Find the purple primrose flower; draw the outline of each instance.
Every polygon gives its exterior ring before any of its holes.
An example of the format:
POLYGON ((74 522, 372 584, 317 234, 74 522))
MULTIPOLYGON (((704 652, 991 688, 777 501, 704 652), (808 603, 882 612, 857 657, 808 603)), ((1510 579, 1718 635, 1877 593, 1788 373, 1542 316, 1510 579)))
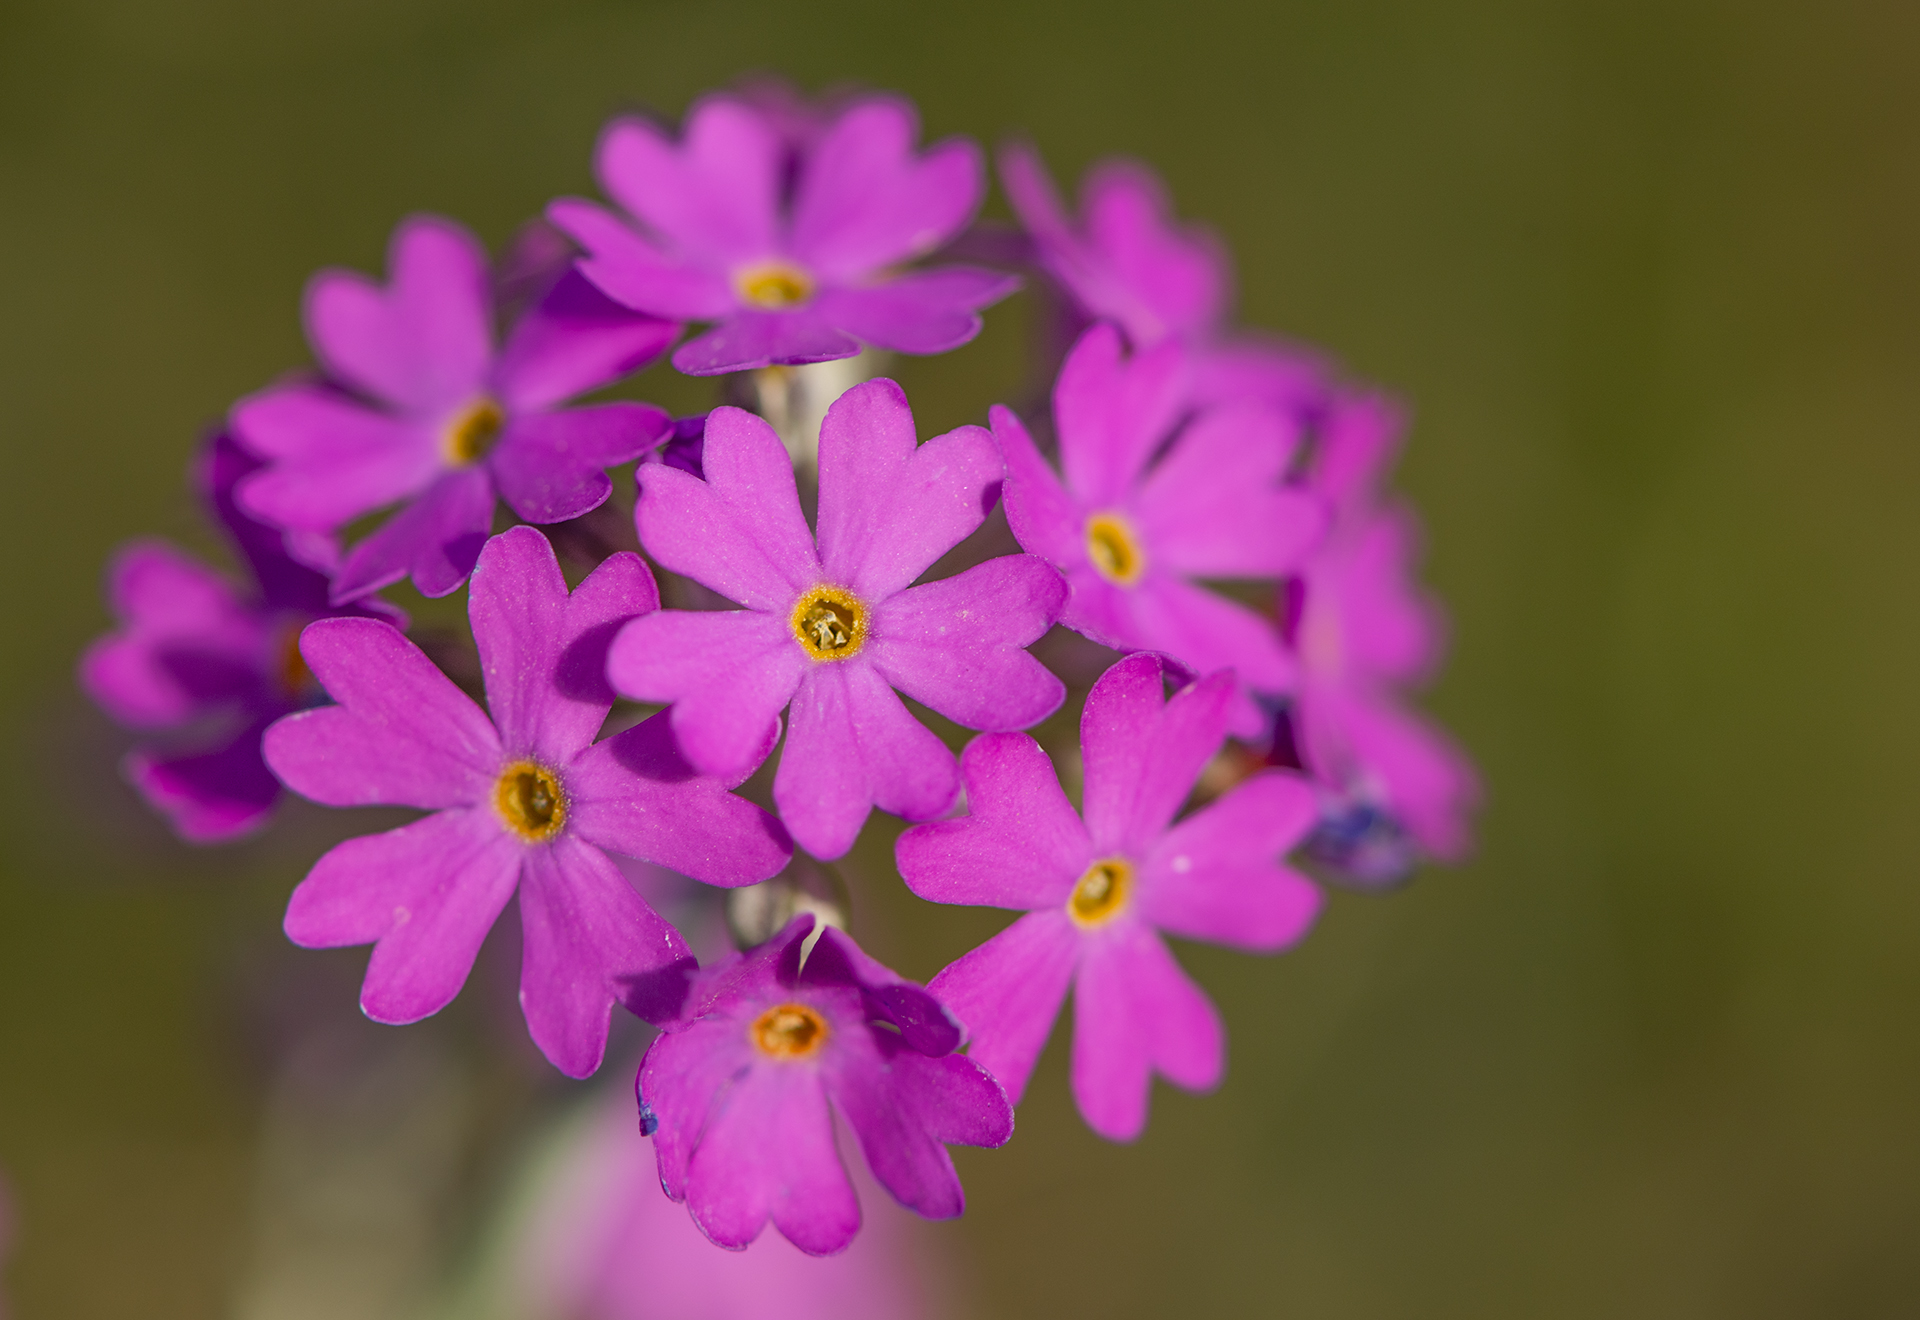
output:
POLYGON ((824 928, 810 940, 814 917, 802 913, 773 941, 700 971, 683 1018, 669 1025, 648 1050, 637 1081, 643 1128, 654 1135, 661 1184, 715 1244, 739 1250, 753 1241, 768 1220, 799 1249, 820 1256, 845 1250, 860 1227, 860 1207, 835 1145, 834 1113, 852 1130, 874 1178, 905 1206, 928 1218, 956 1218, 964 1208, 964 1195, 945 1145, 1003 1146, 1013 1131, 1012 1111, 1002 1087, 978 1063, 956 1053, 963 1030, 932 994, 873 961, 839 930, 824 928))
POLYGON ((610 383, 666 351, 680 327, 615 305, 569 271, 519 319, 499 351, 493 345, 493 300, 485 251, 466 230, 447 220, 422 215, 403 222, 393 236, 387 289, 352 271, 322 271, 309 285, 304 308, 308 334, 328 381, 278 385, 241 401, 232 412, 237 438, 269 464, 241 485, 239 501, 251 514, 292 531, 330 533, 363 514, 404 501, 406 506, 349 552, 332 587, 335 601, 351 600, 408 577, 425 596, 446 596, 464 582, 493 524, 496 496, 527 522, 554 523, 581 515, 605 501, 612 488, 603 468, 632 460, 667 437, 672 421, 657 407, 627 402, 560 410, 565 400, 610 383))
POLYGON ((1173 817, 1222 741, 1234 686, 1231 674, 1216 673, 1163 700, 1163 661, 1155 655, 1135 655, 1118 662, 1097 681, 1082 713, 1085 819, 1075 814, 1040 746, 1024 734, 990 734, 973 739, 962 759, 970 816, 910 828, 897 842, 897 864, 910 890, 929 901, 1027 909, 1027 915, 941 972, 928 987, 973 1029, 970 1057, 987 1067, 1017 1104, 1070 986, 1074 986, 1073 1093, 1087 1124, 1109 1140, 1130 1141, 1144 1129, 1151 1071, 1195 1091, 1216 1085, 1223 1070, 1223 1030, 1211 1002, 1179 969, 1160 936, 1166 933, 1257 951, 1281 949, 1302 937, 1321 905, 1317 888, 1278 859, 1305 836, 1317 817, 1314 790, 1287 771, 1263 771, 1175 825, 1173 817))
POLYGON ((674 352, 673 365, 686 374, 709 375, 779 364, 803 364, 854 356, 863 342, 902 353, 939 354, 969 342, 981 329, 979 310, 1012 292, 1019 280, 996 271, 956 265, 900 272, 897 267, 932 252, 957 234, 976 212, 983 188, 980 152, 970 140, 948 139, 916 155, 917 117, 909 102, 889 97, 858 98, 818 133, 796 131, 793 115, 718 94, 693 105, 678 144, 651 122, 621 118, 608 125, 597 149, 596 170, 603 188, 639 225, 584 200, 562 198, 549 205, 549 219, 587 249, 579 268, 611 297, 638 310, 675 320, 718 323, 674 352))
POLYGON ((1120 335, 1110 323, 1091 328, 1069 354, 1054 388, 1054 414, 1064 480, 1045 462, 1019 418, 1001 406, 991 410, 992 427, 1006 460, 1005 508, 1019 545, 1065 572, 1073 590, 1059 623, 1111 648, 1165 652, 1199 673, 1232 667, 1241 681, 1230 728, 1242 737, 1258 735, 1266 721, 1249 694, 1290 692, 1297 672, 1273 624, 1254 611, 1202 587, 1193 579, 1277 577, 1295 570, 1323 531, 1324 514, 1315 496, 1282 482, 1299 441, 1299 424, 1283 411, 1251 400, 1205 408, 1183 426, 1185 353, 1171 340, 1123 361, 1120 335))
POLYGON ((1161 181, 1146 165, 1120 159, 1099 164, 1082 180, 1082 227, 1075 229, 1036 150, 1016 143, 1003 148, 999 157, 1000 175, 1009 199, 1032 239, 1040 265, 1066 290, 1085 319, 1116 321, 1137 351, 1172 339, 1187 344, 1191 358, 1187 387, 1196 404, 1254 397, 1288 409, 1314 406, 1324 393, 1325 366, 1316 355, 1295 345, 1223 328, 1231 299, 1231 268, 1225 247, 1208 228, 1174 224, 1161 181))
POLYGON ((1323 428, 1310 479, 1334 513, 1332 531, 1287 588, 1287 632, 1300 660, 1300 677, 1291 712, 1291 732, 1302 764, 1338 793, 1314 850, 1366 879, 1389 880, 1404 874, 1414 861, 1393 839, 1403 829, 1421 851, 1442 859, 1458 859, 1471 845, 1468 817, 1479 802, 1479 783, 1471 762, 1438 727, 1405 707, 1398 690, 1431 677, 1444 651, 1445 623, 1439 605, 1410 581, 1420 542, 1418 518, 1402 501, 1382 502, 1377 489, 1397 450, 1404 419, 1397 407, 1375 396, 1338 399, 1323 428))
MULTIPOLYGON (((183 730, 192 744, 185 750, 138 747, 124 761, 125 772, 137 790, 187 841, 212 842, 238 837, 264 824, 281 788, 260 757, 260 734, 271 721, 322 698, 296 648, 301 628, 320 616, 376 613, 401 621, 405 617, 379 601, 340 610, 330 608, 328 575, 289 555, 280 533, 247 517, 234 503, 234 484, 260 465, 223 434, 210 440, 195 467, 196 486, 253 573, 253 590, 239 591, 229 579, 163 542, 137 541, 118 552, 108 574, 108 597, 121 627, 88 648, 79 665, 80 682, 92 698, 119 722, 140 730, 183 730)), ((302 558, 324 563, 333 546, 323 539, 308 538, 302 558)))
POLYGON ((947 811, 959 787, 953 755, 904 706, 894 688, 968 728, 1002 730, 1028 727, 1054 711, 1065 696, 1063 684, 1023 648, 1047 631, 1065 599, 1066 586, 1054 569, 1028 554, 995 558, 948 579, 911 586, 939 557, 983 523, 1001 483, 1002 463, 986 430, 968 425, 918 445, 906 396, 894 382, 880 378, 854 387, 831 406, 820 431, 818 544, 801 511, 790 457, 768 423, 739 409, 718 407, 707 418, 701 459, 704 481, 665 463, 642 465, 636 516, 639 539, 656 561, 747 607, 733 612, 660 611, 628 623, 613 643, 608 673, 617 691, 642 701, 672 702, 671 724, 689 760, 707 774, 739 777, 756 765, 784 707, 793 706, 773 790, 782 817, 797 841, 817 858, 835 858, 851 847, 872 805, 916 821, 947 811))
POLYGON ((658 594, 643 560, 629 552, 611 556, 570 595, 546 537, 524 525, 488 541, 473 573, 469 604, 492 720, 396 629, 371 620, 323 620, 301 635, 301 654, 338 704, 291 715, 268 729, 263 746, 268 763, 290 788, 329 806, 404 805, 434 813, 394 831, 347 840, 323 856, 293 894, 284 923, 290 939, 309 948, 375 943, 360 1004, 376 1022, 409 1023, 438 1011, 457 994, 490 927, 518 886, 524 943, 520 999, 532 1036, 554 1065, 573 1077, 591 1074, 601 1062, 614 1001, 653 1021, 677 1012, 692 963, 680 934, 651 910, 603 849, 657 863, 709 883, 734 886, 763 880, 779 870, 791 853, 777 822, 715 780, 697 776, 675 750, 664 716, 594 743, 615 698, 603 679, 606 646, 622 622, 657 608, 658 594))

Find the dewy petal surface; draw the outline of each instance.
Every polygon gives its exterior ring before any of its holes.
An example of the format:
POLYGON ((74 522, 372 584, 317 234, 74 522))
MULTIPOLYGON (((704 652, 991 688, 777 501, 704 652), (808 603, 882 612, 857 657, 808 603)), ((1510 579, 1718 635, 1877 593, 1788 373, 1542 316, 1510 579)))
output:
POLYGON ((1010 1103, 1018 1105, 1065 998, 1078 957, 1079 937, 1067 917, 1060 910, 1041 910, 1025 916, 939 973, 929 986, 970 1029, 969 1057, 987 1069, 1004 1087, 1010 1103))
POLYGON ((566 1075, 578 1078, 597 1072, 605 1051, 612 1005, 617 1001, 647 1021, 660 1022, 677 1014, 695 963, 678 931, 656 914, 600 850, 567 834, 546 846, 528 849, 519 895, 524 941, 520 999, 532 1036, 548 1059, 566 1075))
POLYGON ((424 654, 392 626, 372 619, 338 618, 316 621, 301 634, 301 653, 313 674, 338 704, 289 715, 270 728, 263 741, 264 758, 284 783, 305 796, 331 806, 400 805, 431 809, 478 803, 490 792, 502 759, 501 747, 491 721, 424 654))
POLYGON ((639 700, 673 703, 669 718, 687 758, 701 771, 732 782, 742 779, 768 754, 780 711, 788 705, 809 667, 786 619, 749 610, 700 612, 666 610, 635 619, 618 633, 609 654, 608 675, 618 692, 639 700))
POLYGON ((483 807, 443 811, 390 832, 348 839, 324 855, 292 895, 284 923, 289 939, 306 947, 335 947, 377 941, 360 998, 363 1011, 376 1021, 399 1024, 426 1018, 452 1000, 464 982, 483 939, 514 890, 523 852, 483 807))
POLYGON ((1306 836, 1318 819, 1316 792, 1305 779, 1276 771, 1257 775, 1167 831, 1144 861, 1140 873, 1139 900, 1144 917, 1158 928, 1182 936, 1260 952, 1280 949, 1304 936, 1321 906, 1320 892, 1311 882, 1277 860, 1306 836))
POLYGON ((883 377, 853 386, 829 407, 821 426, 819 449, 819 558, 827 579, 875 601, 904 589, 983 522, 997 494, 1004 467, 990 434, 979 427, 963 427, 918 445, 907 397, 896 383, 883 377))

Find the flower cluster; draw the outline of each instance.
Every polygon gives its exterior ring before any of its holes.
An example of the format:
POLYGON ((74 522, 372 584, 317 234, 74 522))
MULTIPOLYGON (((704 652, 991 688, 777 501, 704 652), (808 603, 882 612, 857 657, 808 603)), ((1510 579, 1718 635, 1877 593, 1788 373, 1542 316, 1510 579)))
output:
POLYGON ((284 929, 301 946, 371 945, 360 1007, 377 1022, 413 1023, 452 1001, 510 898, 519 897, 521 1007, 534 1043, 568 1077, 599 1069, 616 1005, 658 1028, 635 1085, 662 1187, 714 1244, 743 1249, 770 1223, 804 1253, 842 1252, 861 1225, 856 1177, 927 1218, 954 1217, 965 1203, 947 1145, 1000 1146, 1071 987, 1073 1096, 1095 1132, 1125 1142, 1145 1129, 1152 1075, 1200 1091, 1221 1081, 1226 1039, 1219 1013, 1173 958, 1166 935, 1271 953, 1303 938, 1332 879, 1376 886, 1465 851, 1478 786, 1468 761, 1406 701, 1439 660, 1441 617, 1412 582, 1417 523, 1383 487, 1403 417, 1313 353, 1231 326, 1224 247, 1207 231, 1175 223, 1155 177, 1136 163, 1096 167, 1070 216, 1031 148, 1008 148, 999 173, 1026 234, 1007 270, 952 261, 987 187, 982 152, 963 138, 920 147, 913 107, 888 95, 820 103, 731 92, 698 100, 678 130, 623 117, 602 134, 594 165, 610 204, 562 198, 498 264, 453 221, 413 216, 394 232, 386 281, 322 271, 304 301, 316 368, 239 401, 197 465, 199 485, 254 579, 244 588, 162 543, 136 542, 114 560, 108 593, 120 626, 83 657, 82 684, 119 721, 160 737, 128 754, 127 777, 184 838, 207 843, 261 828, 282 788, 331 807, 385 804, 423 812, 411 824, 334 845, 291 894, 284 929), (793 884, 855 848, 875 808, 908 824, 894 851, 900 877, 920 898, 1018 911, 1013 924, 921 985, 863 953, 831 904, 739 934, 740 950, 704 964, 629 879, 636 861, 718 888, 793 884), (821 364, 955 349, 1023 279, 1053 293, 1069 338, 1046 410, 982 407, 984 421, 923 440, 898 383, 849 375, 798 455, 774 388, 821 364), (724 405, 686 419, 631 400, 578 402, 666 357, 683 374, 728 376, 724 405), (472 659, 422 647, 382 591, 407 582, 426 598, 466 590, 472 659), (638 554, 597 537, 630 492, 638 554), (1079 708, 1079 745, 1036 741, 1062 705, 1079 708), (976 534, 999 509, 1020 553, 991 555, 976 534), (1054 668, 1029 649, 1059 628, 1092 645, 1043 648, 1054 668), (960 755, 921 712, 973 733, 960 755), (554 545, 590 560, 572 585, 554 545))

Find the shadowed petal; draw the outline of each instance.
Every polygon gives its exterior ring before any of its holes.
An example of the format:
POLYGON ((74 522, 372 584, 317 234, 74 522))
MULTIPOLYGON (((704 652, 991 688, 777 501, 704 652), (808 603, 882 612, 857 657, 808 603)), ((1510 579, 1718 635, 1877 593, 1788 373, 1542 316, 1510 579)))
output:
POLYGON ((490 476, 482 466, 448 472, 420 497, 351 549, 332 587, 335 604, 349 602, 409 576, 421 594, 432 599, 449 594, 466 581, 492 526, 495 498, 490 476))
POLYGON ((779 712, 789 704, 809 665, 785 619, 752 611, 695 612, 664 610, 631 621, 615 637, 608 659, 608 676, 617 691, 636 700, 673 703, 670 715, 676 736, 689 761, 703 772, 738 783, 766 756, 779 712))
POLYGON ((1145 918, 1158 928, 1180 935, 1255 951, 1272 951, 1293 943, 1307 932, 1322 903, 1317 887, 1278 860, 1311 830, 1319 817, 1316 794, 1307 780, 1281 771, 1260 773, 1169 830, 1142 863, 1138 904, 1145 918))
POLYGON ((859 343, 810 306, 794 312, 735 311, 711 330, 688 341, 673 354, 673 367, 687 375, 703 376, 755 369, 772 365, 801 365, 850 357, 859 353, 859 343))
POLYGON ((508 836, 487 808, 445 810, 391 832, 348 839, 325 854, 293 893, 284 922, 289 939, 305 947, 336 947, 377 941, 360 998, 363 1011, 375 1021, 400 1024, 428 1017, 452 1000, 466 979, 481 942, 514 890, 524 849, 508 836))
POLYGON ((559 229, 580 244, 588 254, 577 262, 576 269, 605 295, 630 309, 676 321, 710 319, 723 316, 737 308, 737 296, 723 273, 665 253, 621 219, 595 203, 563 197, 548 204, 547 217, 559 229))
POLYGON ((604 1055, 612 1006, 617 1000, 642 1019, 658 1023, 678 1013, 695 964, 684 941, 671 925, 657 915, 600 850, 565 834, 546 847, 527 849, 524 879, 519 891, 524 938, 520 999, 532 1037, 550 1061, 568 1077, 587 1077, 597 1070, 604 1055))
POLYGON ((917 446, 912 415, 902 389, 884 377, 853 386, 829 407, 821 426, 819 454, 819 554, 825 577, 876 603, 908 586, 942 555, 980 526, 996 497, 1004 465, 988 431, 965 426, 917 446))
POLYGON ((900 1049, 892 1052, 881 1067, 842 1066, 828 1072, 828 1090, 856 1135, 873 1176, 902 1204, 929 1219, 957 1218, 964 1210, 964 1194, 945 1142, 952 1141, 979 1146, 1000 1147, 1012 1135, 1012 1108, 999 1084, 980 1065, 965 1057, 949 1054, 935 1059, 900 1049))
POLYGON ((1030 913, 938 974, 928 985, 969 1029, 969 1056, 999 1080, 1012 1104, 1018 1104, 1064 1000, 1075 966, 1081 940, 1067 917, 1057 908, 1030 913))
POLYGON ((107 595, 123 628, 90 644, 79 665, 80 682, 91 697, 119 722, 138 728, 161 728, 189 721, 211 705, 256 691, 263 626, 247 614, 226 578, 168 545, 151 541, 133 543, 117 552, 108 574, 107 595))
POLYGON ((969 815, 913 827, 901 835, 895 847, 900 874, 911 891, 927 901, 1028 909, 1053 907, 1065 902, 1074 884, 1093 859, 1092 845, 1083 823, 1071 807, 1044 750, 1026 734, 984 734, 970 741, 960 761, 969 815))
POLYGON ((718 1245, 738 1249, 750 1243, 768 1220, 800 1250, 816 1255, 836 1254, 850 1243, 860 1224, 860 1208, 835 1146, 832 1120, 822 1079, 815 1069, 762 1064, 749 1069, 715 1100, 689 1164, 686 1201, 698 1225, 718 1245))
POLYGON ((1085 520, 1081 507, 1061 483, 1053 468, 1040 456, 1026 428, 1010 410, 997 405, 989 412, 993 433, 1006 465, 1005 500, 1010 527, 1022 548, 1045 559, 1064 570, 1086 563, 1087 554, 1082 528, 1085 520))
POLYGON ((1018 277, 974 267, 952 266, 908 273, 873 287, 824 290, 811 308, 821 321, 874 345, 895 352, 929 355, 946 352, 973 340, 984 324, 977 310, 1005 298, 1020 286, 1018 277))
POLYGON ((577 517, 603 503, 613 488, 604 468, 628 462, 663 443, 672 434, 673 420, 663 411, 650 405, 623 402, 519 417, 510 422, 487 461, 503 498, 518 515, 531 522, 550 523, 577 517))
POLYGON ((126 776, 151 806, 164 815, 181 838, 197 843, 221 842, 246 835, 264 825, 282 789, 261 758, 260 743, 264 723, 251 723, 228 743, 209 750, 170 756, 137 747, 122 764, 126 776))
POLYGON ((514 325, 494 371, 496 390, 509 412, 522 414, 552 408, 571 398, 609 384, 657 359, 680 336, 679 322, 636 313, 609 298, 576 270, 570 270, 514 325))

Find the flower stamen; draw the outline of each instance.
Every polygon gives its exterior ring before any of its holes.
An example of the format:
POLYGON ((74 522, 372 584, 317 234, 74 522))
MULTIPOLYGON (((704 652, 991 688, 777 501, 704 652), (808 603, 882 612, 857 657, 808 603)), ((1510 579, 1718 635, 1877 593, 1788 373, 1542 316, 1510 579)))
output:
POLYGON ((817 661, 843 660, 858 653, 866 640, 869 613, 865 604, 850 592, 838 587, 821 585, 804 594, 796 604, 791 619, 793 633, 809 656, 817 661))
POLYGON ((1098 572, 1116 585, 1131 586, 1139 581, 1146 567, 1146 559, 1134 529, 1123 517, 1110 511, 1093 515, 1088 521, 1085 533, 1089 558, 1098 572))
POLYGON ((518 761, 506 767, 497 781, 494 799, 498 813, 512 831, 528 842, 541 842, 553 837, 563 828, 567 814, 566 798, 556 774, 533 761, 518 761))
POLYGON ((815 282, 806 270, 789 262, 775 260, 740 269, 735 276, 736 292, 743 301, 756 308, 773 311, 786 310, 803 304, 811 298, 815 282))
POLYGON ((454 466, 467 466, 485 456, 498 438, 505 424, 505 415, 499 404, 491 398, 483 396, 463 408, 448 424, 443 434, 443 449, 448 462, 454 466))
POLYGON ((1129 899, 1133 881, 1132 865, 1120 858, 1109 858, 1094 862, 1076 883, 1068 902, 1068 913, 1074 922, 1084 928, 1092 928, 1109 921, 1125 907, 1129 899))
POLYGON ((786 1003, 767 1010, 756 1019, 750 1031, 750 1039, 761 1052, 776 1059, 791 1060, 809 1057, 821 1049, 830 1034, 826 1021, 816 1010, 802 1004, 786 1003))

